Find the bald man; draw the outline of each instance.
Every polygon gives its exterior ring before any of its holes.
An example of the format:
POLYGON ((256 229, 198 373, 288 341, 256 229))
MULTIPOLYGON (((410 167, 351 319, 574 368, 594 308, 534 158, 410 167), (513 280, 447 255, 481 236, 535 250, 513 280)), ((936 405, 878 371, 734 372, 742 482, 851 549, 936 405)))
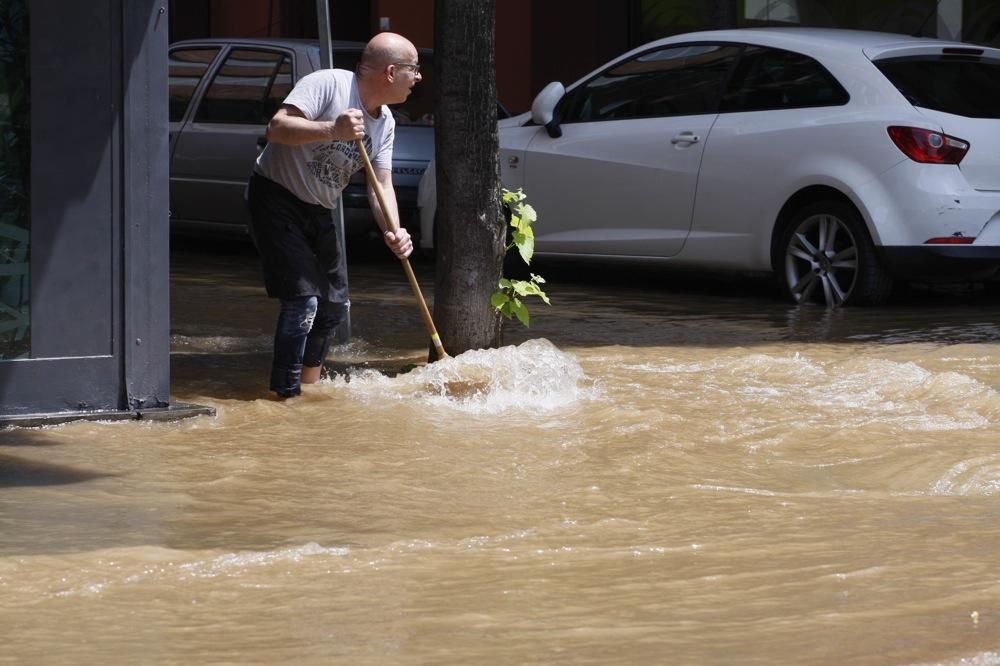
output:
POLYGON ((318 382, 333 333, 347 313, 348 299, 345 256, 336 236, 332 211, 352 175, 364 166, 355 140, 362 139, 384 194, 386 209, 382 211, 372 185, 368 185, 368 198, 376 222, 389 249, 401 260, 412 253, 412 241, 405 228, 392 233, 386 219, 399 220, 391 173, 395 120, 386 105, 404 102, 421 78, 417 50, 409 40, 395 33, 379 33, 366 45, 356 72, 337 69, 320 70, 301 78, 267 126, 268 144, 258 158, 248 187, 252 233, 261 258, 267 295, 280 300, 269 389, 282 399, 301 394, 301 384, 318 382))

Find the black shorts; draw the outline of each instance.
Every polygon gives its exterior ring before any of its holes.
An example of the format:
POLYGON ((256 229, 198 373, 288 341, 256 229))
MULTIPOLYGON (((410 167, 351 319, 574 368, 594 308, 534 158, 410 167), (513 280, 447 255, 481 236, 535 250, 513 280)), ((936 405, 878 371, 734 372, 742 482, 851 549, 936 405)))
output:
POLYGON ((254 172, 250 180, 248 194, 251 217, 251 233, 261 258, 265 285, 268 296, 283 299, 307 296, 315 296, 331 302, 346 303, 349 297, 345 254, 338 240, 336 227, 331 210, 324 207, 303 202, 282 186, 254 172))

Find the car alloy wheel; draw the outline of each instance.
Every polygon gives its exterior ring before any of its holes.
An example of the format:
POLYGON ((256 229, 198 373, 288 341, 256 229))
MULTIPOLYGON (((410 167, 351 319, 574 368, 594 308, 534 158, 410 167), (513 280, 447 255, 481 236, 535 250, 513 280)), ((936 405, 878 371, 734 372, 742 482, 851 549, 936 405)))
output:
POLYGON ((892 282, 879 263, 873 245, 856 212, 849 206, 841 202, 829 201, 810 205, 799 211, 788 228, 783 241, 783 274, 785 287, 793 300, 799 303, 815 302, 831 307, 853 304, 879 304, 886 301, 891 291, 892 282))

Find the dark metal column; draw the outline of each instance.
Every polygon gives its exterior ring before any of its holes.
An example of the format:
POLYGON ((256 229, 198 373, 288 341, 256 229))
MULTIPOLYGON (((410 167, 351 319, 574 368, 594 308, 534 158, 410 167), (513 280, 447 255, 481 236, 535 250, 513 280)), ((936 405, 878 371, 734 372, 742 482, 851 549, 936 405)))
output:
POLYGON ((168 221, 169 151, 167 108, 167 66, 168 24, 165 0, 130 0, 124 3, 123 16, 124 55, 123 146, 123 209, 124 276, 123 285, 124 337, 124 409, 136 409, 167 406, 169 400, 169 225, 168 221))

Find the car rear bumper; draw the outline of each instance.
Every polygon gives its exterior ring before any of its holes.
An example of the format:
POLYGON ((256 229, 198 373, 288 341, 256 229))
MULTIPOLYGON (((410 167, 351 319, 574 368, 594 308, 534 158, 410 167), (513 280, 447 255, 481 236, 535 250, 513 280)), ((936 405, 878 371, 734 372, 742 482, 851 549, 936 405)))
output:
POLYGON ((1000 268, 1000 245, 979 246, 975 245, 923 245, 919 246, 884 246, 879 249, 883 263, 894 277, 901 279, 928 281, 973 281, 989 279, 995 276, 1000 268))

